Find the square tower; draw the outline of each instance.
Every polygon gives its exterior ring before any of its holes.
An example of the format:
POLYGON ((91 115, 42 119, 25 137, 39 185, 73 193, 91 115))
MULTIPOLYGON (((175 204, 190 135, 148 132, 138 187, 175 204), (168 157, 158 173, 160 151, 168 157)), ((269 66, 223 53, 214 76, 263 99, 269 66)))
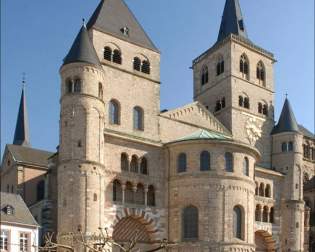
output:
POLYGON ((194 100, 201 102, 232 132, 234 139, 254 146, 261 152, 262 156, 261 165, 270 167, 271 145, 271 141, 270 134, 274 126, 274 89, 273 66, 275 62, 273 54, 253 44, 248 38, 238 0, 227 0, 224 11, 220 30, 217 42, 209 49, 193 61, 194 81, 194 100))

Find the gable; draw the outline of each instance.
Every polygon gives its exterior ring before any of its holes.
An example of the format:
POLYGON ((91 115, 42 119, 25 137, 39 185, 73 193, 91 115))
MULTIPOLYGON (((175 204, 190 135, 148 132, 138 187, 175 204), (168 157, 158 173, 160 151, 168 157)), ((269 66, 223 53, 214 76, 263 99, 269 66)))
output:
POLYGON ((210 112, 199 102, 195 102, 185 106, 166 112, 161 114, 160 116, 175 121, 190 125, 200 129, 204 129, 212 131, 221 133, 226 135, 231 136, 231 134, 217 118, 210 112))

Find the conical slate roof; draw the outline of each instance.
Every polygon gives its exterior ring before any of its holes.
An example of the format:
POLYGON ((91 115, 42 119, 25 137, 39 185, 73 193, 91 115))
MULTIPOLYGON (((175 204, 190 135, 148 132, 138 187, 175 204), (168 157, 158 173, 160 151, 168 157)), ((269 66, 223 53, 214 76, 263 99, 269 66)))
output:
POLYGON ((88 29, 94 28, 100 31, 114 36, 118 38, 138 45, 152 50, 158 52, 158 50, 146 33, 131 11, 128 7, 123 0, 101 0, 101 1, 97 8, 90 19, 87 25, 88 29))
POLYGON ((26 105, 26 101, 24 88, 23 86, 20 102, 19 109, 16 126, 13 143, 15 145, 19 145, 23 146, 28 147, 30 146, 29 127, 28 122, 28 118, 26 105))
POLYGON ((81 62, 93 64, 98 66, 102 65, 101 64, 98 57, 94 47, 89 37, 87 29, 84 24, 78 34, 69 52, 65 58, 64 61, 63 65, 65 65, 71 63, 81 62))
POLYGON ((239 35, 240 36, 246 39, 248 39, 247 33, 240 6, 239 1, 240 0, 226 0, 225 6, 223 14, 219 33, 217 42, 219 42, 227 37, 231 34, 239 35))
POLYGON ((276 134, 286 132, 299 132, 299 128, 297 122, 290 104, 289 100, 286 98, 280 117, 278 123, 274 128, 272 132, 272 134, 276 134))

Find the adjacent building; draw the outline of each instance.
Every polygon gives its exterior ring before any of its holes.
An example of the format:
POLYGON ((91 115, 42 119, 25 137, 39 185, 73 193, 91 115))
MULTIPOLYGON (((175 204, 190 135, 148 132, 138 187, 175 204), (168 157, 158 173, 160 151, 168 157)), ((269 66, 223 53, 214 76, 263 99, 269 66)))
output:
POLYGON ((16 252, 23 251, 34 252, 38 251, 38 247, 39 233, 38 235, 39 226, 27 207, 24 202, 20 195, 2 192, 0 193, 1 199, 1 215, 0 222, 1 226, 0 231, 0 252, 16 252))

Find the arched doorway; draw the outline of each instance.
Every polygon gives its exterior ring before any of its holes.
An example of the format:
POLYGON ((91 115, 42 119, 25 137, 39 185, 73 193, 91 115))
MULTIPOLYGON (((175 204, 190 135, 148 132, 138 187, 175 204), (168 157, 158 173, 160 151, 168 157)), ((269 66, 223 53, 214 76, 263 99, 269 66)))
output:
POLYGON ((259 231, 255 232, 255 238, 256 252, 275 252, 275 242, 273 238, 272 239, 272 235, 265 231, 259 231))

